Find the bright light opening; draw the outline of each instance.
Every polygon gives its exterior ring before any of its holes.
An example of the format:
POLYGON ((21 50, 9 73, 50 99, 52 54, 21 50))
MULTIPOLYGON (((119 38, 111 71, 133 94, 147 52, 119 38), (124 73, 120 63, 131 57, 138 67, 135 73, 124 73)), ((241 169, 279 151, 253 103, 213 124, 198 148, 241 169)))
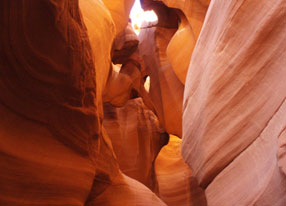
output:
POLYGON ((135 0, 135 2, 133 6, 130 14, 130 18, 132 23, 132 26, 136 34, 139 35, 140 30, 141 26, 144 21, 149 22, 157 22, 158 20, 157 16, 153 10, 149 11, 144 11, 141 7, 140 0, 135 0))
POLYGON ((150 78, 151 77, 147 76, 144 84, 144 87, 147 93, 149 93, 150 87, 150 78))

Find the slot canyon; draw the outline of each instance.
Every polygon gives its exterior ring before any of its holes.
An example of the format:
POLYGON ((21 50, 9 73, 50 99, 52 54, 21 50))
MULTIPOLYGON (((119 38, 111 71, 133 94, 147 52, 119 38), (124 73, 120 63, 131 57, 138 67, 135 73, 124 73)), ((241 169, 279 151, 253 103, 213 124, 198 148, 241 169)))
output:
POLYGON ((0 0, 0 206, 286 206, 286 0, 0 0), (144 9, 136 14, 135 7, 144 9), (138 19, 145 13, 147 18, 138 19))

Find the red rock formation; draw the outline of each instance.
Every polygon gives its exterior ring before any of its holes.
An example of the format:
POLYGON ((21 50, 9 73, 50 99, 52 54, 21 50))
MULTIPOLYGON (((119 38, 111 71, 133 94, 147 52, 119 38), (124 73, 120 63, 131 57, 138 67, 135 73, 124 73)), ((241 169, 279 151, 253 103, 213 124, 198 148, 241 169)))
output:
POLYGON ((165 5, 169 7, 168 10, 172 13, 176 14, 176 16, 172 15, 173 16, 168 15, 168 20, 164 22, 163 27, 171 27, 174 23, 169 19, 175 20, 179 20, 178 28, 176 32, 172 37, 169 43, 166 51, 168 59, 173 69, 180 81, 184 84, 189 64, 192 54, 194 48, 201 30, 208 7, 210 0, 183 0, 179 1, 165 0, 153 1, 155 0, 140 0, 143 4, 143 8, 148 9, 154 9, 161 20, 162 18, 161 9, 165 5))
MULTIPOLYGON (((179 9, 177 13, 180 19, 179 29, 168 43, 167 52, 168 59, 180 81, 184 83, 185 74, 188 61, 192 55, 186 83, 183 118, 183 141, 182 152, 186 161, 193 169, 194 175, 198 178, 200 185, 206 188, 207 205, 286 205, 285 198, 285 160, 284 133, 285 125, 284 118, 280 115, 284 114, 285 85, 282 80, 285 75, 286 56, 285 51, 285 34, 286 29, 285 14, 285 1, 262 1, 255 3, 251 1, 212 1, 207 14, 206 13, 209 2, 193 1, 172 1, 162 0, 167 6, 179 9), (186 47, 182 46, 184 41, 186 47), (260 178, 255 177, 259 174, 260 178)), ((151 8, 155 10, 161 3, 153 1, 144 0, 145 8, 151 8)), ((164 46, 160 45, 160 49, 165 51, 164 46)), ((171 193, 165 197, 170 198, 171 193)))
MULTIPOLYGON (((181 127, 181 121, 183 90, 184 89, 183 85, 179 80, 173 70, 167 58, 166 53, 166 49, 169 42, 176 29, 171 28, 155 27, 150 28, 142 29, 139 36, 140 43, 139 44, 139 52, 143 59, 145 67, 144 69, 145 75, 150 76, 150 86, 149 95, 143 98, 145 102, 148 97, 154 107, 155 112, 162 126, 165 130, 167 132, 181 137, 182 128, 181 127)), ((159 20, 160 22, 160 16, 158 16, 159 20)))
POLYGON ((147 92, 144 87, 145 78, 144 63, 141 58, 138 51, 138 43, 139 41, 137 36, 129 23, 122 33, 118 34, 113 43, 112 58, 113 63, 110 72, 108 80, 104 90, 103 97, 103 102, 108 102, 115 106, 124 106, 127 101, 131 98, 134 98, 140 96, 144 98, 144 102, 150 109, 154 111, 154 107, 148 96, 147 92))
POLYGON ((286 142, 285 127, 279 135, 278 140, 278 146, 279 144, 278 151, 278 164, 280 168, 280 169, 286 176, 286 142))
POLYGON ((213 0, 210 5, 206 18, 193 54, 188 73, 185 86, 183 118, 183 142, 182 149, 183 157, 192 168, 201 185, 206 188, 207 201, 209 205, 286 205, 285 176, 281 171, 283 163, 282 154, 277 159, 278 141, 282 136, 286 124, 283 114, 285 114, 284 105, 286 94, 286 84, 284 83, 286 58, 285 53, 286 45, 285 41, 286 23, 285 1, 219 1, 213 0))
POLYGON ((158 23, 145 23, 138 38, 128 24, 128 17, 133 0, 116 1, 106 0, 24 0, 20 1, 2 0, 0 6, 0 205, 81 205, 92 206, 175 205, 255 205, 264 206, 273 205, 286 206, 286 85, 284 81, 286 74, 286 0, 183 0, 179 1, 163 0, 141 0, 145 9, 153 9, 158 15, 158 23), (179 136, 183 139, 173 139, 159 152, 168 139, 166 132, 179 136), (143 86, 148 75, 151 79, 149 92, 143 86))
POLYGON ((115 64, 125 64, 130 60, 130 56, 135 52, 138 46, 139 41, 138 38, 133 29, 131 23, 128 23, 128 24, 124 30, 119 34, 116 37, 113 43, 113 49, 112 58, 112 62, 115 64))
POLYGON ((156 197, 157 196, 140 183, 121 174, 109 139, 101 124, 103 116, 102 103, 102 93, 109 73, 111 45, 115 34, 114 24, 108 10, 101 1, 36 1, 26 0, 21 2, 4 0, 0 2, 1 17, 0 24, 1 33, 0 68, 0 132, 1 137, 0 152, 0 205, 135 205, 166 205, 156 197))
MULTIPOLYGON (((252 144, 247 148, 222 171, 206 189, 206 194, 209 205, 228 205, 229 203, 233 205, 285 205, 286 201, 286 177, 282 170, 278 167, 279 163, 279 157, 277 154, 278 147, 277 146, 277 138, 281 138, 282 132, 286 124, 286 116, 285 118, 286 107, 285 100, 279 109, 262 132, 252 144), (237 194, 234 197, 233 194, 237 194)), ((279 165, 283 167, 283 163, 279 165)))
MULTIPOLYGON (((107 168, 101 156, 112 159, 113 154, 101 136, 101 126, 99 122, 99 112, 98 99, 96 95, 100 88, 100 80, 96 83, 95 76, 96 72, 95 67, 104 69, 104 63, 99 61, 94 58, 88 35, 76 1, 1 1, 1 32, 1 52, 0 88, 1 114, 1 170, 0 201, 1 205, 50 205, 54 204, 75 205, 82 205, 86 200, 91 188, 93 180, 99 169, 109 174, 118 167, 116 162, 111 160, 107 168), (96 145, 105 145, 105 153, 100 153, 96 145)), ((114 38, 111 27, 111 19, 99 4, 95 3, 92 7, 99 11, 98 17, 107 20, 98 27, 97 42, 105 51, 112 45, 99 41, 101 33, 106 30, 106 38, 114 38)), ((103 59, 108 57, 101 53, 103 59)))
POLYGON ((204 20, 208 7, 210 0, 190 0, 178 1, 162 0, 168 7, 175 8, 178 15, 180 19, 180 23, 179 27, 177 31, 172 38, 168 46, 167 50, 167 54, 168 58, 171 63, 173 69, 180 80, 184 85, 187 74, 189 64, 194 48, 199 36, 204 20))
POLYGON ((108 9, 109 10, 113 20, 115 24, 116 30, 116 34, 119 34, 126 28, 129 17, 129 14, 132 6, 134 2, 134 0, 102 0, 104 4, 108 9))
POLYGON ((157 187, 157 183, 154 171, 154 162, 160 150, 168 141, 169 137, 160 126, 157 118, 152 111, 146 108, 141 98, 137 98, 128 101, 124 107, 120 108, 116 108, 106 103, 104 108, 105 114, 103 124, 111 140, 121 171, 125 174, 139 181, 149 187, 151 190, 156 191, 157 187))
POLYGON ((207 205, 203 190, 198 186, 196 179, 192 175, 191 169, 189 167, 184 161, 181 155, 181 142, 182 140, 177 137, 170 135, 170 139, 168 145, 164 146, 161 151, 156 160, 155 165, 156 176, 158 181, 159 191, 159 195, 162 200, 167 203, 168 206, 176 206, 180 205, 184 206, 207 205))

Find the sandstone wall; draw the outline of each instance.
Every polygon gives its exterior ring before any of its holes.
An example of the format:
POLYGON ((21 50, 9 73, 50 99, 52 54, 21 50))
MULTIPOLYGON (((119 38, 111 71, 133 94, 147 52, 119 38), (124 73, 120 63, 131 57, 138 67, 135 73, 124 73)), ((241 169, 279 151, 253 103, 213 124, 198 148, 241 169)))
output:
MULTIPOLYGON (((0 4, 1 15, 0 26, 1 31, 0 70, 0 122, 1 150, 0 163, 0 205, 145 205, 165 205, 156 195, 140 183, 122 174, 120 170, 109 138, 102 125, 103 116, 102 97, 103 90, 107 81, 111 62, 110 56, 113 39, 119 30, 108 8, 102 1, 43 1, 9 1, 3 0, 0 4)), ((120 23, 127 26, 127 20, 120 23)), ((124 12, 129 12, 127 7, 124 12)))

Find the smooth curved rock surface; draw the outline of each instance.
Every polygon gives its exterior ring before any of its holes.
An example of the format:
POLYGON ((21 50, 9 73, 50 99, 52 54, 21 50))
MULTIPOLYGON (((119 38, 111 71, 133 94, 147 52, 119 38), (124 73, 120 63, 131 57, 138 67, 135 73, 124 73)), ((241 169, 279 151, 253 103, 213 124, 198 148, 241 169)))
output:
POLYGON ((286 0, 182 0, 178 1, 164 0, 141 0, 145 9, 154 9, 158 16, 158 23, 144 23, 138 38, 131 29, 128 18, 133 0, 24 0, 20 1, 2 0, 0 4, 0 199, 0 205, 20 206, 25 205, 119 206, 148 205, 212 205, 216 206, 233 205, 286 206, 286 86, 285 82, 286 72, 286 0), (182 149, 180 139, 173 140, 159 152, 168 139, 166 132, 182 137, 182 149), (150 89, 146 86, 150 79, 150 89))
POLYGON ((214 1, 210 4, 206 18, 194 51, 188 72, 185 87, 183 117, 183 138, 182 153, 185 160, 191 167, 201 186, 206 188, 208 205, 228 205, 231 201, 232 205, 268 205, 285 205, 284 197, 285 179, 278 167, 281 162, 281 157, 277 160, 277 153, 279 133, 285 125, 284 120, 280 119, 272 125, 283 106, 286 95, 286 85, 284 79, 286 75, 285 66, 286 62, 285 53, 286 45, 285 40, 286 24, 285 1, 214 1), (236 179, 241 172, 244 176, 236 179), (257 186, 251 188, 251 182, 257 186), (233 197, 234 189, 237 196, 233 197), (257 175, 262 177, 255 179, 257 175))
POLYGON ((103 94, 103 101, 119 107, 124 106, 129 99, 132 98, 132 92, 136 91, 134 87, 134 84, 139 81, 140 81, 141 75, 139 68, 131 61, 127 60, 127 62, 123 65, 112 65, 112 69, 103 94))
POLYGON ((160 8, 164 7, 165 4, 170 13, 176 14, 168 17, 168 18, 173 20, 164 21, 164 23, 158 23, 157 26, 162 26, 166 28, 173 27, 174 23, 177 19, 178 28, 176 32, 171 39, 166 50, 168 59, 175 73, 181 82, 185 85, 185 81, 190 61, 194 48, 199 36, 203 24, 210 0, 182 0, 178 1, 168 0, 161 0, 157 1, 151 0, 142 0, 142 7, 147 10, 152 8, 156 12, 158 16, 162 18, 162 13, 160 8))
POLYGON ((176 1, 166 0, 162 0, 168 7, 175 8, 180 20, 179 28, 172 38, 168 46, 167 51, 167 55, 170 62, 174 71, 182 83, 185 84, 185 80, 186 78, 189 65, 194 48, 199 36, 203 24, 210 0, 186 0, 176 1))
MULTIPOLYGON (((109 75, 103 94, 103 101, 111 104, 115 106, 124 106, 129 99, 136 98, 140 93, 140 96, 147 96, 146 92, 144 88, 144 78, 142 73, 140 70, 144 67, 141 59, 138 53, 138 45, 139 41, 137 36, 133 30, 130 23, 126 27, 124 31, 117 35, 113 43, 112 56, 112 64, 109 75)), ((149 104, 150 108, 152 109, 150 102, 149 104)))
POLYGON ((102 93, 106 83, 111 62, 110 54, 113 40, 115 36, 115 27, 109 11, 101 1, 94 0, 86 1, 67 0, 53 1, 34 1, 30 0, 18 1, 11 1, 5 0, 0 2, 0 28, 2 32, 0 38, 1 47, 0 52, 0 160, 0 205, 133 205, 165 205, 157 196, 142 184, 122 175, 115 157, 110 139, 102 126, 103 115, 102 100, 102 93))
POLYGON ((116 30, 116 34, 120 34, 126 27, 129 19, 129 14, 132 6, 134 2, 134 0, 102 0, 104 4, 108 9, 110 12, 112 17, 115 24, 116 30))
POLYGON ((181 20, 179 27, 177 31, 172 38, 169 43, 166 52, 167 52, 167 56, 171 64, 173 69, 180 81, 184 84, 185 84, 185 80, 190 61, 194 47, 195 47, 196 39, 193 33, 192 28, 189 24, 184 14, 180 14, 180 22, 181 20))
POLYGON ((103 124, 111 140, 117 159, 120 168, 123 173, 139 181, 155 192, 157 189, 157 182, 154 169, 154 165, 155 159, 163 146, 168 143, 169 137, 160 126, 157 118, 152 111, 145 106, 141 98, 136 98, 128 101, 124 107, 116 108, 109 104, 104 105, 105 116, 103 124))
POLYGON ((286 138, 285 127, 284 129, 280 134, 278 138, 278 146, 279 144, 278 151, 278 164, 280 168, 280 169, 286 176, 286 138))
MULTIPOLYGON (((112 29, 113 23, 107 9, 97 1, 88 2, 89 6, 98 12, 96 17, 90 15, 90 10, 86 11, 84 18, 97 22, 97 33, 92 32, 94 36, 89 36, 77 1, 25 1, 1 1, 0 6, 1 12, 1 30, 6 32, 1 33, 1 48, 0 52, 1 64, 0 86, 1 118, 1 166, 0 205, 83 205, 90 192, 93 180, 100 170, 108 175, 116 175, 119 171, 111 149, 101 135, 100 112, 101 108, 100 103, 101 98, 99 94, 104 83, 104 74, 96 79, 96 73, 105 70, 109 61, 110 41, 114 36, 112 29), (94 55, 90 42, 96 43, 103 53, 94 55), (107 168, 105 163, 104 158, 111 160, 107 168), (100 149, 104 151, 100 153, 96 145, 101 145, 100 149), (105 39, 100 40, 105 31, 105 39)), ((80 7, 85 7, 86 1, 80 3, 80 7)), ((88 22, 86 27, 92 26, 88 22)))
POLYGON ((277 154, 278 150, 277 143, 277 139, 282 137, 286 122, 286 101, 284 101, 261 134, 258 138, 227 167, 222 171, 206 189, 206 194, 209 205, 257 205, 261 206, 274 205, 286 205, 286 177, 278 166, 279 157, 277 154))
POLYGON ((156 175, 158 182, 158 194, 163 201, 169 206, 194 206, 201 205, 199 206, 207 205, 205 196, 204 191, 200 188, 196 179, 192 174, 190 167, 185 163, 181 155, 181 144, 182 140, 175 136, 170 135, 170 139, 168 145, 164 146, 156 159, 155 165, 155 169, 156 175))
POLYGON ((68 147, 56 138, 45 125, 28 119, 13 112, 0 103, 0 148, 1 152, 0 159, 0 205, 13 205, 17 206, 22 205, 83 205, 89 194, 96 171, 95 166, 90 158, 83 155, 79 155, 78 152, 68 147))
MULTIPOLYGON (((94 199, 88 200, 85 205, 88 206, 98 206, 96 205, 105 206, 123 206, 128 205, 132 206, 136 205, 141 206, 151 205, 162 206, 168 206, 160 200, 155 194, 150 191, 147 187, 131 178, 130 178, 125 175, 120 173, 113 181, 112 179, 112 184, 110 185, 103 182, 102 184, 107 188, 94 199)), ((92 191, 97 190, 96 185, 92 191)))
POLYGON ((115 64, 124 64, 128 61, 130 56, 134 53, 137 48, 139 41, 137 36, 132 27, 131 23, 128 23, 128 24, 124 30, 119 34, 118 34, 114 40, 113 45, 112 62, 115 64))
POLYGON ((182 119, 181 120, 182 108, 183 92, 184 88, 182 83, 179 80, 173 70, 167 58, 166 53, 166 49, 168 44, 176 29, 171 28, 154 27, 150 28, 142 29, 139 35, 139 53, 143 60, 144 64, 144 69, 145 75, 150 77, 150 86, 149 95, 145 98, 143 97, 144 102, 148 100, 144 100, 148 98, 153 103, 155 115, 157 115, 161 125, 169 134, 173 134, 181 137, 182 127, 181 125, 182 119))

